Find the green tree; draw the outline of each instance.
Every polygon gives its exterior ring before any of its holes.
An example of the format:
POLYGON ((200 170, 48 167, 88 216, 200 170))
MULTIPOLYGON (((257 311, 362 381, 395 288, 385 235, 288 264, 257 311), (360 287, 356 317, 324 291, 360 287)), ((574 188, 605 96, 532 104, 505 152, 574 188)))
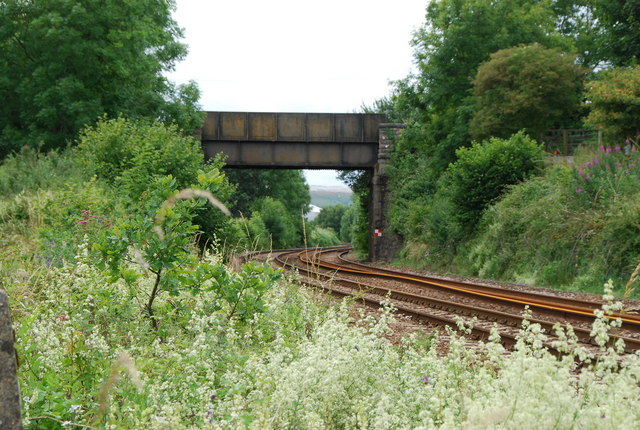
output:
POLYGON ((315 224, 321 227, 328 228, 332 229, 334 232, 339 233, 341 226, 341 220, 348 207, 342 204, 338 204, 332 206, 324 207, 317 216, 314 220, 315 224))
POLYGON ((341 225, 339 233, 339 238, 344 242, 352 242, 352 232, 357 222, 358 212, 358 208, 354 203, 347 208, 341 219, 341 225))
POLYGON ((439 167, 442 172, 449 163, 455 160, 455 149, 469 144, 468 125, 473 110, 472 83, 479 65, 488 60, 491 53, 521 44, 540 43, 546 46, 570 49, 573 43, 558 31, 556 15, 549 1, 509 0, 500 0, 489 2, 485 0, 441 0, 430 2, 427 8, 425 24, 416 32, 412 41, 418 72, 397 83, 393 97, 404 120, 411 122, 416 121, 427 128, 418 138, 431 146, 430 155, 439 161, 439 167))
POLYGON ((0 3, 0 91, 3 101, 0 105, 0 159, 23 145, 41 145, 46 149, 64 146, 85 125, 92 124, 103 114, 114 117, 120 114, 133 118, 145 117, 176 122, 180 128, 190 133, 202 120, 197 104, 198 90, 194 83, 176 87, 163 76, 164 71, 171 70, 176 62, 186 55, 186 46, 178 42, 183 33, 171 16, 175 3, 171 0, 142 0, 125 2, 113 0, 5 0, 0 3))
POLYGON ((248 216, 255 202, 264 197, 269 197, 281 201, 292 216, 300 217, 310 211, 309 205, 311 201, 308 184, 301 170, 278 170, 256 169, 226 169, 226 174, 230 181, 236 186, 236 190, 231 199, 233 203, 233 211, 248 216))
POLYGON ((471 136, 475 139, 482 139, 492 136, 505 138, 523 129, 532 136, 536 136, 543 131, 554 126, 559 126, 574 117, 579 110, 582 96, 582 81, 587 71, 576 63, 576 56, 564 53, 557 49, 548 49, 536 43, 502 50, 492 54, 490 60, 480 65, 474 83, 474 95, 476 99, 476 107, 470 125, 471 136))
MULTIPOLYGON (((417 199, 426 199, 435 192, 438 179, 451 163, 456 161, 456 149, 469 146, 472 140, 469 127, 475 108, 475 99, 473 95, 473 81, 481 64, 489 60, 491 53, 522 44, 540 43, 544 46, 572 50, 573 39, 569 29, 559 25, 559 14, 573 16, 577 11, 570 5, 560 5, 558 1, 498 0, 489 2, 485 0, 433 0, 427 7, 425 23, 415 34, 412 41, 417 69, 416 73, 396 82, 388 101, 393 105, 393 120, 404 122, 408 125, 396 147, 392 158, 391 181, 394 191, 391 213, 399 224, 394 223, 393 228, 400 232, 408 230, 404 224, 409 219, 401 212, 417 199)), ((377 105, 389 111, 387 102, 381 102, 377 105)))
POLYGON ((596 53, 599 60, 609 63, 615 66, 626 66, 638 64, 640 57, 640 0, 591 0, 594 16, 597 20, 600 31, 597 37, 596 53))
POLYGON ((354 214, 351 227, 345 230, 341 228, 341 238, 345 241, 350 241, 356 250, 362 255, 367 255, 368 251, 370 235, 368 219, 371 203, 371 192, 372 170, 358 170, 346 171, 339 172, 338 177, 350 187, 354 194, 354 198, 352 206, 355 206, 354 214), (349 238, 344 238, 348 231, 349 238))
POLYGON ((298 232, 295 221, 289 213, 284 205, 281 201, 268 197, 266 197, 256 202, 254 212, 259 214, 270 236, 271 242, 271 247, 274 249, 286 248, 294 246, 298 243, 298 232))
POLYGON ((390 214, 393 229, 403 235, 410 235, 415 230, 410 221, 421 218, 432 196, 436 193, 438 180, 452 162, 456 161, 456 149, 471 145, 469 125, 476 107, 473 91, 473 81, 481 64, 489 60, 491 53, 523 44, 539 43, 544 46, 572 51, 577 27, 572 26, 581 10, 569 1, 553 0, 530 1, 526 0, 435 0, 428 3, 425 22, 412 39, 417 72, 397 82, 388 100, 379 102, 376 106, 388 111, 388 103, 393 106, 392 120, 404 122, 408 125, 394 149, 390 171, 390 186, 393 190, 390 214), (414 214, 406 213, 410 208, 414 214))
POLYGON ((600 78, 589 83, 586 97, 589 103, 590 112, 585 121, 588 125, 601 129, 613 140, 617 139, 621 141, 628 139, 632 140, 636 145, 640 144, 640 65, 632 68, 618 68, 603 72, 600 78))

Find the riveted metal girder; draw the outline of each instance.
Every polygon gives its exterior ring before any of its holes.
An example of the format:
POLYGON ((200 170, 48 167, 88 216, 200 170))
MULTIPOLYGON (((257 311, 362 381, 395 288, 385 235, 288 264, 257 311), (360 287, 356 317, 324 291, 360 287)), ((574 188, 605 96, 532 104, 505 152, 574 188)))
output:
POLYGON ((214 112, 207 112, 207 116, 201 131, 201 138, 205 156, 212 157, 221 152, 225 154, 227 166, 232 167, 276 168, 325 168, 348 169, 371 168, 378 162, 378 125, 385 122, 385 115, 377 114, 290 113, 214 112))

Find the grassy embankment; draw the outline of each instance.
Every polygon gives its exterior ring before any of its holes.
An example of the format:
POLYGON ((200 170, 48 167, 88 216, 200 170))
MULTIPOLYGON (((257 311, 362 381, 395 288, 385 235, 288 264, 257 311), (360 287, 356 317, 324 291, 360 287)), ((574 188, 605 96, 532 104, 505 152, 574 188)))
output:
POLYGON ((630 294, 632 298, 640 298, 634 284, 626 286, 640 260, 640 154, 633 150, 625 154, 625 148, 612 145, 600 147, 592 146, 581 148, 571 164, 549 164, 542 173, 510 188, 502 197, 485 211, 475 231, 458 245, 454 253, 429 252, 432 248, 426 243, 419 240, 410 243, 402 263, 479 277, 602 294, 602 286, 609 278, 614 281, 616 295, 630 294))

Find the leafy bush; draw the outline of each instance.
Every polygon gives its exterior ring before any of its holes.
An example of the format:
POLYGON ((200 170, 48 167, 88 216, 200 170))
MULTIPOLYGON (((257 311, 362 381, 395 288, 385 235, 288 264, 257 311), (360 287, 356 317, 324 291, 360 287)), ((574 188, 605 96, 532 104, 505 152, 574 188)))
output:
POLYGON ((368 196, 360 194, 354 194, 354 200, 352 205, 348 206, 340 221, 339 240, 345 243, 351 243, 356 251, 362 256, 366 256, 368 252, 369 238, 370 232, 369 230, 368 215, 360 200, 368 196))
POLYGON ((357 204, 351 204, 344 213, 340 221, 340 225, 339 236, 340 240, 346 243, 350 243, 352 240, 352 235, 351 233, 357 217, 357 204))
POLYGON ((321 247, 332 246, 340 244, 341 242, 336 233, 331 229, 327 229, 309 224, 307 228, 306 246, 311 247, 321 247))
MULTIPOLYGON (((147 123, 119 118, 117 119, 102 119, 93 127, 88 127, 81 133, 76 153, 78 162, 89 172, 106 181, 118 190, 124 190, 130 207, 134 208, 144 199, 154 183, 160 178, 171 175, 177 189, 188 188, 200 181, 201 186, 222 201, 227 201, 234 191, 222 171, 222 163, 218 158, 205 165, 203 152, 199 143, 196 139, 182 135, 176 126, 167 126, 159 122, 147 123)), ((226 219, 216 210, 209 206, 202 206, 193 221, 200 226, 200 246, 216 243, 218 239, 234 242, 237 238, 229 237, 217 237, 234 232, 226 227, 226 219)))
POLYGON ((394 197, 391 210, 393 224, 408 241, 402 256, 411 264, 421 267, 429 266, 433 270, 439 270, 468 273, 468 268, 458 256, 464 254, 460 245, 471 239, 478 229, 478 224, 485 210, 493 203, 512 185, 524 180, 540 170, 543 165, 543 154, 541 148, 522 131, 507 139, 493 138, 482 143, 474 142, 471 148, 461 148, 456 151, 458 160, 450 165, 438 181, 435 191, 425 189, 431 174, 418 172, 402 188, 402 195, 394 197), (415 196, 411 200, 407 196, 415 196))
POLYGON ((473 230, 483 211, 505 191, 508 186, 522 181, 540 170, 543 165, 543 155, 542 150, 535 141, 526 136, 523 132, 519 132, 508 139, 493 138, 482 143, 474 142, 471 148, 461 148, 456 151, 457 161, 450 165, 439 187, 451 201, 455 208, 455 215, 462 225, 473 230))
POLYGON ((184 137, 174 125, 167 126, 158 122, 148 123, 126 119, 121 117, 116 119, 101 119, 95 126, 86 128, 82 131, 78 140, 77 154, 80 162, 86 170, 124 189, 135 200, 160 176, 172 175, 175 179, 178 188, 185 188, 195 182, 198 171, 203 168, 204 156, 197 140, 191 137, 184 137))

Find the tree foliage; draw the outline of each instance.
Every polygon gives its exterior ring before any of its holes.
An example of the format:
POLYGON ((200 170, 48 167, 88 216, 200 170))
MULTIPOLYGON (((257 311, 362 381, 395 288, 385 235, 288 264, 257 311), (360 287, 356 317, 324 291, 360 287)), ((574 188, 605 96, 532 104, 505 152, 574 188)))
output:
POLYGON ((309 205, 311 201, 308 184, 301 170, 278 170, 256 169, 226 169, 227 178, 237 187, 232 199, 234 212, 249 216, 255 201, 267 196, 282 202, 289 213, 293 216, 300 217, 310 211, 309 205))
POLYGON ((236 189, 231 198, 233 212, 253 221, 256 214, 260 214, 260 222, 251 225, 256 227, 263 223, 266 227, 265 233, 254 232, 249 235, 253 243, 262 248, 270 248, 264 244, 281 247, 302 245, 304 241, 303 232, 303 216, 309 212, 311 199, 308 185, 302 171, 298 170, 236 169, 226 169, 225 173, 236 189), (283 220, 275 220, 276 215, 282 213, 284 217, 283 220), (268 241, 269 233, 273 238, 272 243, 268 241))
POLYGON ((620 140, 631 139, 637 144, 640 137, 640 65, 632 68, 619 68, 603 72, 600 78, 589 83, 586 96, 590 107, 590 112, 585 122, 592 126, 603 130, 614 139, 620 140))
POLYGON ((282 202, 271 197, 264 197, 255 203, 255 207, 254 212, 259 214, 270 237, 271 249, 279 249, 293 247, 300 243, 296 226, 296 219, 292 217, 285 206, 282 202))
MULTIPOLYGON (((425 24, 415 33, 412 41, 417 69, 416 73, 396 82, 390 101, 394 107, 394 119, 406 122, 409 126, 404 134, 402 151, 429 158, 428 166, 430 181, 436 180, 455 158, 456 149, 470 144, 469 124, 475 109, 475 100, 473 96, 473 81, 481 64, 489 60, 491 53, 523 44, 539 43, 548 47, 569 50, 573 48, 573 38, 561 32, 558 23, 558 13, 573 15, 573 9, 564 6, 555 11, 551 1, 499 0, 488 2, 484 0, 438 0, 428 3, 425 24)), ((402 172, 401 176, 413 176, 416 172, 411 168, 406 172, 402 172)))
POLYGON ((586 73, 584 68, 576 64, 576 56, 564 53, 557 49, 549 49, 537 44, 532 44, 501 50, 491 54, 491 59, 480 65, 474 83, 475 109, 470 125, 471 136, 476 139, 483 139, 492 136, 505 138, 522 129, 534 137, 546 129, 561 125, 575 116, 579 109, 582 96, 582 81, 586 73))
POLYGON ((191 132, 202 121, 197 104, 198 90, 194 83, 176 87, 161 74, 186 55, 186 47, 177 40, 183 33, 171 16, 175 3, 170 0, 144 0, 123 2, 114 0, 4 0, 0 5, 0 90, 3 102, 0 106, 0 158, 24 145, 42 145, 44 149, 64 146, 85 125, 92 124, 103 114, 114 117, 121 113, 130 118, 147 117, 164 121, 175 121, 181 129, 191 132))
POLYGON ((602 61, 617 66, 626 66, 638 64, 640 57, 640 0, 591 0, 593 11, 601 32, 598 35, 596 48, 598 58, 602 61))
POLYGON ((179 188, 187 187, 196 181, 198 173, 204 166, 204 156, 198 141, 191 137, 183 136, 175 125, 165 125, 159 122, 136 121, 120 117, 116 119, 101 118, 94 126, 87 127, 80 132, 75 153, 86 172, 117 185, 134 199, 139 198, 159 176, 173 175, 179 188))
MULTIPOLYGON (((233 192, 233 188, 222 171, 222 163, 218 158, 205 164, 203 152, 199 143, 196 139, 182 135, 175 125, 165 125, 159 122, 134 121, 123 118, 102 119, 94 126, 83 129, 78 140, 78 144, 74 151, 76 160, 83 168, 87 175, 94 175, 118 190, 121 197, 132 207, 149 198, 150 191, 161 178, 170 177, 175 187, 181 189, 193 187, 203 188, 212 193, 217 199, 226 203, 233 192)), ((220 211, 209 205, 204 205, 194 212, 194 221, 201 229, 201 246, 211 242, 217 237, 226 236, 225 231, 228 220, 220 211)))
POLYGON ((337 205, 329 206, 323 208, 314 220, 314 223, 319 226, 324 228, 328 228, 332 229, 336 233, 340 233, 341 227, 341 221, 343 216, 349 207, 338 203, 337 205))

